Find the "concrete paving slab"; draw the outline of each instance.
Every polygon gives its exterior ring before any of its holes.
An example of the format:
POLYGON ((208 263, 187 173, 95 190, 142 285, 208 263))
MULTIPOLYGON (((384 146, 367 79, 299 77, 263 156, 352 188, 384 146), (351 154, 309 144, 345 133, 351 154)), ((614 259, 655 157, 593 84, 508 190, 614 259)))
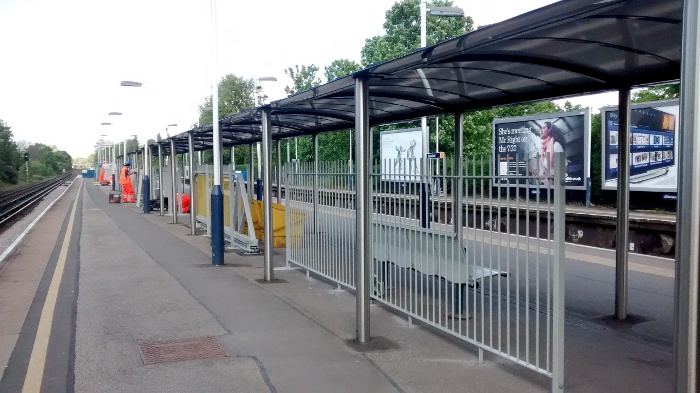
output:
POLYGON ((76 334, 75 391, 150 392, 217 392, 224 391, 253 392, 270 391, 255 359, 234 357, 225 359, 191 361, 143 366, 137 344, 142 341, 163 340, 227 334, 226 330, 169 274, 165 271, 124 233, 116 228, 106 214, 96 209, 91 199, 86 197, 83 204, 83 230, 81 236, 81 265, 76 334))
MULTIPOLYGON (((81 283, 78 318, 78 354, 95 345, 91 340, 106 341, 95 337, 101 330, 103 336, 120 338, 99 343, 101 348, 109 345, 109 350, 121 353, 118 359, 129 358, 129 350, 125 348, 124 337, 141 337, 170 330, 171 336, 183 331, 193 333, 182 320, 216 321, 218 326, 231 333, 220 338, 235 355, 254 357, 263 365, 272 384, 290 392, 329 391, 396 391, 395 387, 368 361, 348 349, 343 342, 256 285, 224 268, 208 269, 192 265, 205 265, 209 260, 206 255, 166 231, 162 231, 123 206, 109 205, 99 199, 95 203, 109 215, 94 221, 94 216, 103 213, 91 211, 88 202, 85 209, 81 283), (117 318, 90 304, 110 304, 110 314, 137 313, 161 302, 165 303, 145 321, 134 316, 117 318), (101 243, 89 234, 110 229, 113 221, 116 225, 109 245, 101 243), (133 299, 122 305, 117 292, 137 294, 141 300, 133 299), (113 255, 121 253, 118 257, 103 257, 99 265, 95 262, 99 253, 113 255), (94 277, 100 285, 85 284, 85 277, 94 277), (192 316, 199 311, 209 311, 208 318, 192 316), (190 301, 173 297, 179 292, 187 294, 190 301), (200 306, 183 310, 183 305, 196 302, 200 306), (171 306, 176 311, 172 316, 166 312, 171 306), (210 277, 210 271, 218 272, 220 277, 210 277), (93 333, 83 330, 82 326, 90 326, 93 333), (137 267, 143 270, 137 277, 134 273, 137 267), (168 323, 160 324, 156 319, 167 319, 168 323), (81 320, 81 310, 86 319, 84 324, 81 320), (178 283, 179 291, 172 283, 178 283)), ((128 375, 141 372, 117 359, 109 361, 126 369, 128 375)), ((91 363, 77 356, 76 361, 76 375, 91 363)), ((86 370, 88 375, 94 375, 98 370, 86 370)), ((100 192, 89 189, 89 196, 100 192)), ((169 225, 176 230, 183 230, 175 225, 169 225)))
POLYGON ((19 334, 0 334, 0 381, 3 377, 6 369, 10 359, 12 353, 19 337, 19 334))

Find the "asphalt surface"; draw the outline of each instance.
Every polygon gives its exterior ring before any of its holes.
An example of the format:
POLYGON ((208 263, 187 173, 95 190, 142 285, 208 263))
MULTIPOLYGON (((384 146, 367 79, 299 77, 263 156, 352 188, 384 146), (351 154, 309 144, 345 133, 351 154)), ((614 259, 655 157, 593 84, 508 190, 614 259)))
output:
MULTIPOLYGON (((65 267, 58 291, 55 311, 51 328, 41 385, 41 392, 72 392, 74 380, 74 352, 76 313, 76 304, 78 292, 79 252, 79 242, 82 223, 81 213, 76 209, 72 235, 69 241, 65 267)), ((24 385, 30 359, 37 336, 38 327, 47 298, 48 290, 52 280, 67 229, 71 213, 69 208, 62 223, 58 238, 49 240, 55 241, 53 250, 26 318, 22 329, 0 384, 0 392, 5 393, 21 392, 24 385)))

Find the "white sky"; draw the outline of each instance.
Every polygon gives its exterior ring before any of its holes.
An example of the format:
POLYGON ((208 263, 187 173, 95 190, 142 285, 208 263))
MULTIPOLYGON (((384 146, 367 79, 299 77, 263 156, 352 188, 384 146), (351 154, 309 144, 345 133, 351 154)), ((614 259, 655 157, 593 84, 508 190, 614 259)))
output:
MULTIPOLYGON (((120 141, 136 133, 142 142, 160 132, 165 137, 165 125, 172 123, 180 125, 169 130, 171 135, 186 131, 198 118, 198 106, 211 92, 211 33, 210 2, 206 0, 60 0, 0 0, 0 51, 2 70, 0 74, 0 118, 12 127, 16 139, 55 145, 76 157, 84 157, 91 153, 100 133, 108 134, 107 139, 120 141), (119 87, 121 80, 142 81, 144 88, 119 87), (111 111, 123 112, 123 116, 106 116, 111 111), (100 122, 111 122, 113 126, 100 126, 100 122)), ((322 70, 335 59, 348 58, 359 62, 364 39, 383 33, 384 14, 396 0, 360 0, 341 2, 337 0, 276 0, 243 2, 218 0, 218 70, 220 75, 231 73, 245 77, 275 76, 278 82, 264 82, 263 87, 272 101, 284 97, 284 86, 290 83, 283 69, 296 64, 315 64, 322 70)), ((455 4, 473 17, 476 25, 495 23, 554 2, 549 0, 456 0, 455 4)), ((578 98, 570 101, 595 108, 616 103, 616 94, 609 94, 578 98)))

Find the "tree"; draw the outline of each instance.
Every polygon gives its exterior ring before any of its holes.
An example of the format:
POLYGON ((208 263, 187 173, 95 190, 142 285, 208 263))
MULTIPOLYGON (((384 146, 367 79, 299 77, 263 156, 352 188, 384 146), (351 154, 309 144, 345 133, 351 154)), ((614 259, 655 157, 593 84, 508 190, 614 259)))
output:
MULTIPOLYGON (((285 86, 285 92, 290 96, 300 92, 308 90, 318 86, 323 82, 317 77, 318 67, 313 64, 310 65, 302 65, 300 68, 299 65, 285 69, 285 72, 290 78, 293 84, 285 86)), ((297 139, 300 161, 310 161, 313 157, 313 149, 311 137, 299 137, 297 139)), ((319 146, 325 146, 325 137, 319 141, 319 146), (320 144, 323 139, 324 143, 320 144)), ((284 146, 283 156, 286 155, 286 142, 284 146)), ((293 157, 294 147, 290 145, 292 152, 291 156, 293 157)))
MULTIPOLYGON (((367 66, 402 56, 417 50, 420 46, 420 0, 403 0, 396 3, 387 11, 384 25, 385 35, 372 37, 366 40, 361 52, 363 66, 367 66)), ((426 38, 429 46, 464 34, 473 30, 473 19, 468 16, 464 18, 452 18, 428 17, 426 25, 426 38)), ((454 6, 453 2, 449 0, 437 0, 428 4, 428 6, 454 6)))
MULTIPOLYGON (((254 108, 254 95, 255 83, 253 78, 247 79, 230 73, 222 78, 218 85, 219 101, 219 119, 224 118, 254 108)), ((248 147, 237 147, 235 153, 235 158, 237 163, 246 162, 249 158, 248 147)), ((203 125, 212 123, 213 117, 211 110, 200 110, 199 124, 203 125)), ((224 149, 222 153, 222 163, 227 166, 230 162, 231 154, 230 149, 224 149)), ((213 164, 213 156, 211 152, 205 151, 203 155, 203 163, 209 164, 213 164)), ((212 107, 212 97, 210 96, 205 98, 204 102, 200 107, 212 107)), ((259 99, 266 99, 262 87, 258 86, 257 91, 259 99)))
POLYGON ((16 145, 12 138, 13 134, 10 126, 6 125, 0 118, 0 186, 4 183, 9 184, 16 184, 18 180, 18 174, 17 172, 21 165, 20 155, 16 145))
POLYGON ((362 69, 361 65, 354 61, 346 59, 335 59, 330 65, 325 67, 325 76, 328 83, 334 80, 351 74, 362 69))
POLYGON ((641 89, 632 94, 632 102, 644 102, 657 101, 667 99, 680 98, 680 86, 679 82, 674 84, 660 85, 641 89))
MULTIPOLYGON (((218 86, 219 102, 219 119, 223 118, 254 108, 254 92, 255 84, 253 78, 247 79, 242 77, 238 77, 233 74, 228 74, 221 79, 218 86)), ((211 110, 200 110, 200 124, 211 124, 213 117, 211 110)), ((208 96, 200 107, 212 107, 212 97, 208 96)), ((262 94, 262 89, 258 91, 262 94)))
POLYGON ((320 79, 316 75, 319 70, 319 68, 313 64, 307 66, 303 64, 301 68, 296 64, 294 68, 290 67, 285 69, 285 73, 291 77, 293 83, 292 86, 287 85, 284 92, 290 96, 300 92, 305 91, 318 86, 322 83, 320 79))

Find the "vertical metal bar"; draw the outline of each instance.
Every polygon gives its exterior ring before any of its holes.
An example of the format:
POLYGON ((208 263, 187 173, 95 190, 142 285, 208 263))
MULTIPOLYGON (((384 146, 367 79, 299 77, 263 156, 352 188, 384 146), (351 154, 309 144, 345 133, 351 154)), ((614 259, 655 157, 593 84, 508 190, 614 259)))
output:
POLYGON ((618 156, 619 162, 618 168, 617 201, 616 268, 615 293, 615 316, 620 320, 627 319, 628 272, 629 216, 629 189, 630 167, 630 143, 629 139, 630 127, 630 88, 619 89, 619 104, 618 108, 619 120, 619 152, 618 156))
POLYGON ((163 179, 163 158, 162 143, 158 141, 158 176, 159 198, 159 207, 160 205, 159 213, 160 217, 164 215, 164 202, 163 179))
POLYGON ((144 170, 142 190, 142 205, 144 214, 150 214, 151 206, 150 201, 151 197, 150 180, 151 182, 150 171, 150 161, 151 155, 150 150, 150 146, 146 143, 144 146, 143 158, 144 164, 144 170))
POLYGON ((185 193, 185 174, 186 158, 187 154, 183 154, 181 155, 182 159, 182 164, 181 168, 182 168, 181 172, 182 176, 182 189, 180 199, 180 213, 184 213, 184 207, 182 201, 183 197, 185 193))
MULTIPOLYGON (((247 176, 248 196, 249 203, 252 205, 255 184, 254 177, 254 155, 255 153, 253 144, 249 144, 249 163, 247 176)), ((248 229, 251 230, 253 229, 248 229)))
POLYGON ((172 138, 170 141, 170 146, 171 152, 170 156, 171 160, 170 164, 171 178, 171 189, 172 189, 170 202, 169 204, 169 208, 171 211, 172 219, 172 223, 174 224, 178 223, 177 210, 176 206, 177 200, 177 194, 178 190, 176 176, 177 163, 176 158, 176 154, 175 143, 172 138))
POLYGON ((371 259, 370 238, 371 202, 368 188, 369 184, 369 176, 368 167, 371 163, 371 153, 368 149, 371 138, 368 107, 369 103, 367 82, 364 77, 360 76, 355 79, 355 117, 357 170, 356 193, 356 252, 355 260, 356 288, 356 341, 360 343, 367 343, 370 338, 370 314, 369 310, 370 294, 370 266, 371 259))
MULTIPOLYGON (((235 233, 237 228, 235 220, 234 207, 235 209, 235 189, 234 185, 235 181, 235 165, 233 160, 234 156, 233 151, 235 147, 231 147, 231 159, 230 163, 228 167, 228 172, 229 204, 229 227, 230 233, 229 242, 229 246, 232 250, 234 248, 235 238, 235 233)), ((225 229, 225 223, 224 226, 225 229)))
POLYGON ((559 151, 555 156, 554 191, 554 232, 553 245, 554 249, 553 262, 553 337, 552 349, 553 353, 552 392, 563 392, 564 388, 564 323, 565 301, 565 180, 565 155, 559 151))
POLYGON ((193 134, 191 131, 188 135, 188 149, 190 185, 190 204, 189 209, 190 213, 190 217, 191 235, 196 235, 197 198, 196 174, 194 164, 194 140, 193 134))
MULTIPOLYGON (((463 227, 462 206, 464 190, 463 187, 464 169, 464 157, 463 148, 464 144, 463 129, 463 125, 464 113, 454 113, 455 122, 454 137, 455 148, 454 152, 452 192, 453 199, 452 203, 453 217, 453 229, 455 236, 455 246, 453 262, 457 260, 458 266, 458 273, 461 278, 463 227)), ((453 305, 452 311, 456 316, 452 319, 461 319, 462 310, 461 298, 462 287, 460 283, 459 288, 459 299, 457 303, 459 309, 455 310, 453 305)), ((467 276, 469 274, 467 269, 467 276)))
POLYGON ((209 165, 205 165, 205 181, 206 203, 206 215, 205 219, 207 224, 207 236, 211 237, 211 223, 212 225, 211 216, 211 197, 210 199, 211 191, 211 174, 209 165))
POLYGON ((698 110, 700 99, 700 51, 698 19, 700 18, 700 5, 698 0, 685 0, 683 13, 684 17, 683 26, 681 70, 680 128, 680 141, 678 187, 678 199, 676 253, 674 339, 674 392, 697 392, 699 383, 698 378, 698 333, 698 324, 700 256, 700 134, 700 114, 698 110))
POLYGON ((317 223, 319 191, 318 183, 319 179, 318 177, 319 169, 319 154, 318 134, 314 134, 312 137, 313 143, 313 153, 314 157, 313 160, 314 164, 313 189, 312 201, 313 205, 313 228, 315 235, 317 232, 317 223))
POLYGON ((263 187, 264 231, 264 281, 268 282, 274 280, 273 260, 273 241, 272 203, 271 190, 272 186, 271 177, 271 166, 272 162, 271 155, 271 150, 272 134, 270 112, 270 107, 266 107, 262 109, 262 155, 261 160, 263 163, 263 187))
MULTIPOLYGON (((296 241, 296 237, 292 239, 292 233, 296 234, 296 224, 292 219, 291 213, 293 197, 292 193, 293 183, 289 172, 290 166, 288 161, 284 169, 285 180, 284 183, 287 187, 286 191, 285 206, 285 244, 286 248, 285 257, 285 266, 288 270, 290 266, 289 262, 292 257, 292 242, 296 241)), ((297 246, 295 242, 295 249, 297 246)))
POLYGON ((281 204, 282 196, 282 167, 281 148, 282 140, 278 140, 276 145, 277 151, 277 189, 277 204, 281 204))

